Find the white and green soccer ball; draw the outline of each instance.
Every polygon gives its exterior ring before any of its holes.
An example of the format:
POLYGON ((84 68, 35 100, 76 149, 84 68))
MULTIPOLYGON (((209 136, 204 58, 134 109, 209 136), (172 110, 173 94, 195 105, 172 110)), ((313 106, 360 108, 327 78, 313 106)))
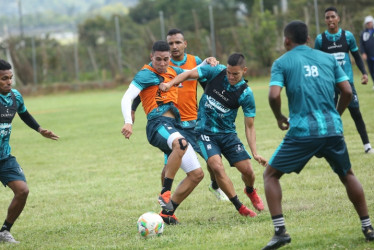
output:
POLYGON ((160 215, 154 212, 146 212, 140 216, 137 222, 137 226, 138 232, 141 236, 146 238, 149 237, 157 235, 158 236, 162 234, 164 230, 164 222, 160 215))

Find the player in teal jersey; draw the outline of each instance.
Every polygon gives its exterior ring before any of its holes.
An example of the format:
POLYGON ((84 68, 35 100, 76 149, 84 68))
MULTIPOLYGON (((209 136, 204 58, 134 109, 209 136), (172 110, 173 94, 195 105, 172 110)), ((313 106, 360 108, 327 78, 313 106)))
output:
POLYGON ((272 66, 269 95, 269 102, 280 129, 289 131, 269 161, 264 173, 264 182, 266 198, 274 226, 275 232, 274 236, 263 249, 276 249, 290 242, 292 238, 286 231, 281 202, 282 198, 282 192, 279 180, 283 174, 295 172, 299 173, 313 156, 325 158, 346 188, 347 193, 361 220, 363 232, 367 240, 374 240, 374 233, 369 217, 364 192, 360 183, 352 171, 347 148, 344 140, 342 122, 340 116, 351 101, 352 91, 346 75, 333 56, 306 46, 308 39, 308 29, 305 23, 298 21, 293 21, 286 26, 284 32, 284 45, 287 52, 275 61, 272 66), (288 100, 289 118, 281 113, 281 89, 285 87, 288 100), (335 86, 339 89, 341 94, 336 108, 333 99, 335 86))
MULTIPOLYGON (((354 84, 352 66, 349 54, 350 51, 358 67, 362 74, 362 84, 367 84, 368 80, 368 76, 362 59, 359 53, 355 38, 351 32, 339 28, 338 25, 340 18, 335 7, 330 7, 325 10, 325 21, 328 29, 323 33, 318 35, 315 41, 315 48, 334 55, 346 74, 348 75, 353 93, 353 97, 351 102, 348 107, 348 109, 359 133, 363 144, 365 153, 374 154, 374 150, 371 147, 363 118, 359 106, 359 102, 356 90, 354 84)), ((336 102, 340 92, 336 89, 335 94, 335 102, 336 102)))
POLYGON ((205 88, 204 93, 200 100, 199 105, 197 124, 195 130, 200 134, 198 142, 204 158, 213 171, 218 185, 227 196, 241 215, 253 217, 257 214, 241 203, 236 194, 233 184, 223 168, 222 153, 229 162, 231 166, 236 167, 241 174, 245 185, 244 192, 250 199, 254 207, 260 211, 264 209, 263 204, 254 187, 255 177, 250 160, 251 158, 238 137, 236 132, 235 121, 239 107, 242 107, 245 118, 245 132, 248 144, 255 160, 261 164, 266 165, 267 161, 257 153, 256 144, 256 136, 254 122, 254 118, 256 114, 253 93, 243 77, 247 69, 243 55, 239 53, 234 53, 228 57, 227 68, 223 65, 217 65, 216 67, 204 66, 198 68, 181 74, 169 82, 160 85, 160 90, 167 90, 172 86, 189 79, 207 79, 207 84, 205 88))
POLYGON ((2 228, 0 230, 0 242, 18 243, 10 233, 11 228, 22 211, 26 203, 29 191, 23 171, 16 160, 16 158, 10 154, 11 150, 9 143, 12 127, 12 121, 16 113, 17 113, 24 122, 31 128, 35 130, 45 137, 50 139, 57 140, 59 137, 52 132, 42 128, 39 125, 26 109, 22 96, 18 91, 12 88, 12 80, 13 76, 11 64, 3 60, 0 60, 0 180, 4 186, 8 186, 13 192, 14 196, 8 208, 8 212, 2 228))
MULTIPOLYGON (((200 148, 197 144, 197 137, 196 132, 194 129, 196 124, 197 114, 197 90, 198 80, 187 80, 178 87, 178 107, 181 118, 181 125, 183 128, 183 135, 192 146, 197 153, 201 154, 200 148)), ((178 29, 170 29, 167 34, 166 40, 170 47, 171 51, 170 65, 173 66, 179 67, 185 70, 190 70, 201 64, 203 61, 198 56, 185 53, 187 46, 187 42, 182 31, 178 29)), ((228 201, 227 196, 222 192, 214 178, 214 174, 208 165, 207 166, 210 176, 211 182, 208 188, 214 194, 218 200, 228 201)), ((131 108, 133 121, 135 118, 135 112, 140 102, 140 97, 138 96, 133 102, 131 108)), ((206 83, 206 78, 198 81, 204 90, 206 83)), ((163 184, 165 169, 162 170, 161 177, 161 183, 163 184)), ((168 156, 165 154, 165 164, 166 166, 168 156)), ((210 63, 209 57, 208 59, 210 63)))

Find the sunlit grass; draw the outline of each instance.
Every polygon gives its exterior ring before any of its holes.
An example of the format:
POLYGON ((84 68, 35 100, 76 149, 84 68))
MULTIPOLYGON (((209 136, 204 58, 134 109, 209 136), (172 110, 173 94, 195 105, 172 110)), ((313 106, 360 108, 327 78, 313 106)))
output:
MULTIPOLYGON (((45 139, 29 128, 17 117, 14 122, 11 140, 12 151, 25 172, 30 190, 30 194, 26 208, 12 229, 12 234, 22 243, 15 248, 24 249, 100 249, 106 248, 129 249, 261 249, 273 235, 273 228, 267 208, 255 218, 245 218, 239 215, 232 204, 219 202, 208 191, 209 180, 204 161, 200 160, 206 176, 202 182, 180 206, 176 213, 182 224, 174 227, 166 226, 163 236, 145 240, 137 236, 136 221, 141 214, 148 211, 160 212, 157 197, 160 190, 160 174, 163 164, 163 153, 148 144, 145 134, 145 116, 140 107, 137 113, 133 137, 126 141, 120 132, 123 122, 120 106, 120 102, 126 86, 117 89, 70 94, 33 97, 25 97, 26 106, 44 128, 50 129, 62 137, 57 142, 45 139)), ((292 242, 287 249, 325 249, 332 248, 357 249, 374 248, 373 243, 366 243, 360 230, 360 221, 347 197, 343 186, 324 160, 313 158, 299 175, 293 174, 284 176, 281 181, 283 192, 283 205, 287 228, 292 237, 292 242)), ((257 108, 256 125, 258 152, 269 159, 285 134, 278 129, 267 101, 268 79, 249 81, 255 95, 257 108)), ((364 154, 360 138, 347 111, 343 116, 345 135, 354 171, 364 186, 370 213, 374 212, 373 181, 374 171, 373 156, 364 154)), ((374 106, 374 93, 369 86, 356 85, 370 140, 374 143, 374 119, 372 110, 374 106)), ((243 192, 243 185, 239 172, 227 166, 226 170, 233 182, 239 197, 247 206, 252 207, 243 192)), ((7 187, 0 192, 0 210, 4 219, 12 194, 7 187)), ((262 176, 263 168, 254 161, 253 166, 257 177, 255 186, 265 202, 262 176)), ((241 110, 236 121, 240 138, 246 143, 243 127, 243 116, 241 110)), ((177 175, 174 189, 184 176, 181 170, 177 175)), ((287 115, 287 103, 284 97, 283 107, 287 115)))

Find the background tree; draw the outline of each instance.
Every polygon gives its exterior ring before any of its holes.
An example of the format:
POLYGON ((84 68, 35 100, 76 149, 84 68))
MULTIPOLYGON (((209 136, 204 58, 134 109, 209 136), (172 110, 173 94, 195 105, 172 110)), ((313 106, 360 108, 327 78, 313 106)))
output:
MULTIPOLYGON (((64 24, 73 28, 77 36, 69 44, 56 41, 54 32, 48 32, 40 36, 34 36, 35 43, 37 84, 45 84, 57 82, 99 81, 115 79, 119 76, 129 80, 149 59, 149 55, 153 42, 165 38, 161 36, 161 26, 159 12, 163 12, 165 29, 178 28, 182 29, 188 42, 188 53, 199 55, 202 59, 212 55, 212 43, 210 33, 209 6, 212 6, 214 15, 216 56, 223 64, 231 52, 241 52, 245 54, 249 68, 248 74, 252 76, 268 75, 273 60, 284 52, 283 43, 283 29, 285 24, 296 19, 306 22, 309 27, 312 45, 317 33, 313 0, 289 0, 287 12, 281 12, 280 0, 262 0, 263 6, 260 6, 260 0, 173 0, 140 0, 132 7, 128 8, 115 0, 93 0, 77 5, 78 0, 60 1, 52 0, 41 6, 32 14, 28 12, 24 18, 25 30, 50 24, 64 24), (118 18, 120 30, 121 48, 117 47, 115 19, 118 18), (118 65, 118 59, 121 55, 123 65, 118 65), (46 5, 49 11, 40 12, 46 5), (90 14, 81 14, 90 9, 90 14), (75 73, 79 68, 79 79, 75 73)), ((324 22, 324 9, 332 5, 338 8, 341 18, 341 27, 350 30, 358 38, 363 26, 364 16, 374 13, 374 7, 369 0, 350 1, 346 0, 332 0, 332 2, 318 1, 320 32, 326 29, 324 22)), ((20 82, 25 85, 34 83, 33 60, 31 42, 32 37, 26 33, 25 37, 12 36, 1 43, 3 48, 9 47, 20 82)), ((4 9, 0 21, 7 23, 18 23, 17 16, 11 15, 4 9)), ((24 9, 28 8, 30 3, 36 4, 36 0, 24 1, 24 9)), ((0 56, 5 57, 5 50, 0 50, 0 56)))

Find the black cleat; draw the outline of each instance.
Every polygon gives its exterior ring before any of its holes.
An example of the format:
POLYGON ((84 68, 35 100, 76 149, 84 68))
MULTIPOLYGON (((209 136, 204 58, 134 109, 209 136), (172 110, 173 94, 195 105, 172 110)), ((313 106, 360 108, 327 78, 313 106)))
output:
POLYGON ((374 241, 374 232, 372 227, 367 227, 362 230, 362 231, 365 236, 367 242, 368 241, 374 241))
POLYGON ((164 222, 165 223, 169 225, 175 225, 180 224, 180 223, 177 218, 174 214, 172 215, 166 215, 161 212, 160 212, 159 216, 160 215, 164 222))
POLYGON ((285 232, 283 234, 279 235, 274 235, 272 238, 264 248, 261 249, 263 250, 277 249, 291 242, 291 238, 289 234, 285 232))

